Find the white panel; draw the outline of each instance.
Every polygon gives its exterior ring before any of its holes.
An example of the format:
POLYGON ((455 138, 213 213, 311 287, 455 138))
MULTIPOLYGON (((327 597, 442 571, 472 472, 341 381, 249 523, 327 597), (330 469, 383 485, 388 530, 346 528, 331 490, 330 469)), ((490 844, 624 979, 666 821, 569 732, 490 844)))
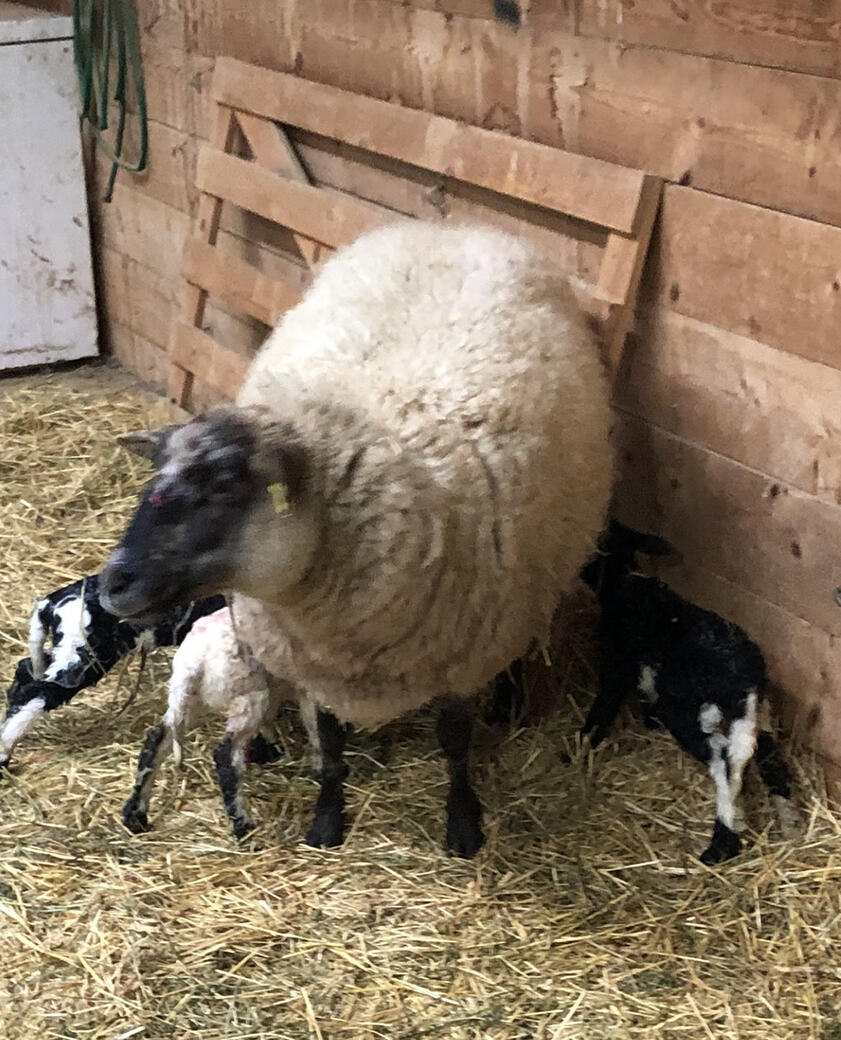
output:
POLYGON ((0 45, 0 128, 3 144, 0 148, 0 370, 96 355, 97 335, 86 196, 81 155, 76 82, 70 41, 55 41, 0 45))
POLYGON ((0 44, 15 43, 40 40, 64 39, 72 37, 72 17, 46 12, 26 5, 0 0, 0 44))

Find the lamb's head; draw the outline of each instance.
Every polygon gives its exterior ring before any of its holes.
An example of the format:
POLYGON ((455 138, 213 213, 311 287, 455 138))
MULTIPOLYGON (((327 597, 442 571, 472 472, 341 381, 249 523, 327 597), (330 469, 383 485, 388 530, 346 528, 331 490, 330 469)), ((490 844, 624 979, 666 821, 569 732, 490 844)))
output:
POLYGON ((586 584, 598 594, 610 594, 621 579, 638 569, 637 553, 641 553, 655 557, 677 557, 677 553, 670 543, 658 536, 633 530, 615 520, 611 520, 608 529, 599 537, 597 551, 582 570, 581 575, 586 584))
POLYGON ((295 584, 310 565, 318 530, 307 504, 307 457, 291 427, 267 420, 259 413, 229 407, 208 413, 182 425, 128 436, 122 440, 127 447, 154 460, 157 472, 140 496, 139 504, 120 542, 107 561, 100 578, 100 599, 104 608, 119 617, 146 622, 157 619, 177 604, 230 589, 270 600, 295 584))

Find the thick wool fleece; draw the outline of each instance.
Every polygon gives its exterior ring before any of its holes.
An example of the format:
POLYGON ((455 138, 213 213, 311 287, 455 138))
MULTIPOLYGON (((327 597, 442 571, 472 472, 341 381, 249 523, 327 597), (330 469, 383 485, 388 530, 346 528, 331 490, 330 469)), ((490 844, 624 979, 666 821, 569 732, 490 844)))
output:
POLYGON ((329 260, 302 301, 283 318, 254 361, 236 403, 261 413, 263 443, 269 451, 291 429, 305 448, 310 462, 306 490, 295 508, 321 526, 320 543, 308 575, 290 591, 267 588, 261 600, 237 595, 235 613, 240 632, 269 671, 301 686, 314 701, 359 727, 376 726, 439 695, 470 696, 536 640, 544 640, 560 595, 572 587, 604 524, 612 480, 608 381, 592 335, 566 281, 533 246, 515 237, 483 227, 449 227, 409 221, 365 235, 329 260))

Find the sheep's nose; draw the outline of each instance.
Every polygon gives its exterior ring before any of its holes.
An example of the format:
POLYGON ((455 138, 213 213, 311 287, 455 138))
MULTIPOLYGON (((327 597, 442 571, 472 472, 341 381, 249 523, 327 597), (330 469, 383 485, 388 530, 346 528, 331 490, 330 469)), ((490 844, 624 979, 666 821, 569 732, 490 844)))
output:
POLYGON ((137 569, 128 558, 126 553, 118 550, 111 557, 102 571, 100 578, 100 600, 105 609, 109 609, 106 601, 125 593, 137 582, 139 574, 137 569))

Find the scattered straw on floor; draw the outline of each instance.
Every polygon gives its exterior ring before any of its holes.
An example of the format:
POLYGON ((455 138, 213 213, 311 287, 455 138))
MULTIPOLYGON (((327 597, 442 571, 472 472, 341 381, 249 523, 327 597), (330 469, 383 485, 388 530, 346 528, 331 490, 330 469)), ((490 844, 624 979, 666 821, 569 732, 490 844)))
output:
MULTIPOLYGON (((798 842, 780 842, 765 799, 752 792, 750 847, 738 860, 714 872, 697 863, 713 821, 711 791, 701 769, 680 755, 669 740, 628 725, 596 756, 582 754, 572 737, 588 697, 589 669, 576 660, 565 680, 569 707, 544 724, 509 735, 477 756, 489 845, 472 864, 454 861, 442 853, 444 781, 430 719, 424 714, 351 744, 350 837, 341 852, 318 852, 299 845, 315 796, 298 730, 286 720, 287 755, 280 763, 251 771, 247 788, 261 825, 253 847, 235 849, 211 774, 212 721, 189 743, 183 773, 165 768, 152 803, 153 832, 139 839, 124 832, 118 818, 143 730, 159 713, 168 668, 164 656, 148 670, 138 702, 115 722, 131 680, 113 678, 48 720, 18 749, 13 776, 0 785, 0 1037, 117 1040, 140 1038, 470 1038, 556 1040, 615 1038, 841 1039, 841 821, 828 810, 818 772, 802 755, 797 769, 808 827, 798 842)), ((113 446, 113 435, 147 420, 150 401, 101 369, 86 381, 56 377, 0 385, 0 671, 8 678, 23 646, 24 625, 32 597, 97 566, 123 523, 146 469, 113 446)))

